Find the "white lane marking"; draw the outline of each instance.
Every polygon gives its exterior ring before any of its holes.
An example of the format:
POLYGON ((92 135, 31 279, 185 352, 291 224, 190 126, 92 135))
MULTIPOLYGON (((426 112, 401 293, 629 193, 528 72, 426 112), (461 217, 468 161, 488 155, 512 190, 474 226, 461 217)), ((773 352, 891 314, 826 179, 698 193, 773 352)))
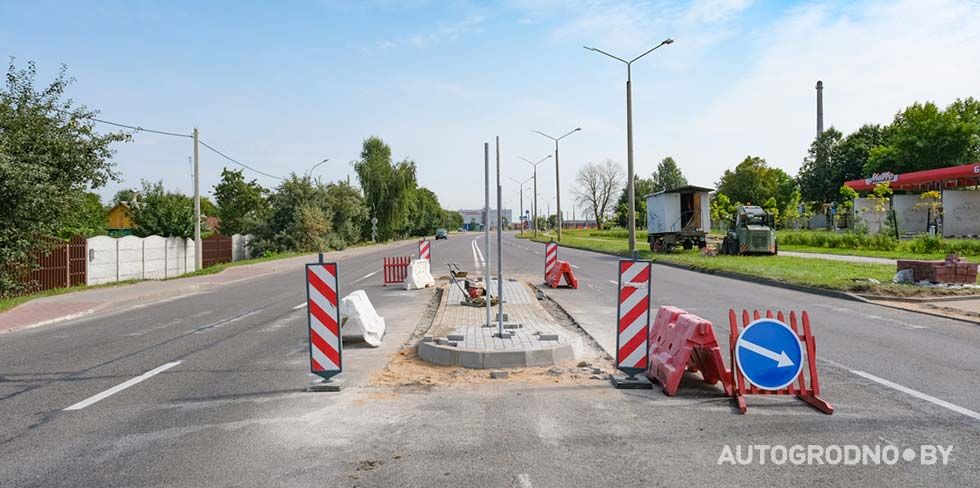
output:
POLYGON ((303 303, 302 303, 293 307, 292 310, 297 310, 303 308, 307 306, 307 303, 305 302, 303 303))
POLYGON ((370 273, 354 281, 353 283, 357 283, 361 281, 365 280, 377 274, 381 270, 377 270, 375 271, 370 273))
POLYGON ((181 361, 175 361, 170 363, 165 364, 100 393, 79 402, 64 409, 66 411, 79 410, 91 405, 139 383, 148 379, 166 370, 181 364, 181 361))
POLYGON ((929 395, 862 371, 854 370, 850 370, 850 372, 857 375, 893 389, 907 394, 969 417, 980 421, 980 413, 976 412, 929 395))
POLYGON ((478 270, 484 267, 486 263, 486 261, 477 241, 478 238, 471 241, 471 246, 473 251, 474 263, 474 267, 478 270))
POLYGON ((579 269, 579 266, 572 264, 570 264, 571 267, 577 269, 579 269))
POLYGON ((232 323, 256 314, 264 310, 264 307, 259 309, 254 310, 232 317, 224 319, 218 321, 198 328, 194 330, 195 334, 203 333, 215 329, 222 327, 227 324, 232 323))
POLYGON ((525 473, 522 473, 517 476, 519 484, 520 484, 521 488, 534 488, 530 481, 529 475, 525 473))
POLYGON ((474 270, 477 270, 481 268, 476 249, 476 239, 471 241, 471 251, 473 259, 474 265, 474 270))
POLYGON ((612 280, 608 280, 608 282, 614 285, 618 285, 617 286, 620 284, 616 281, 612 280))

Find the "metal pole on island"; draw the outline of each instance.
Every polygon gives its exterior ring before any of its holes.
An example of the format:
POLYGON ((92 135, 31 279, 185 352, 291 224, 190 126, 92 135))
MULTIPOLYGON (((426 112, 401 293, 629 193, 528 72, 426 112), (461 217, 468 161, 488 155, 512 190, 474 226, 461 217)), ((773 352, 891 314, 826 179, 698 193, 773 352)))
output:
POLYGON ((485 245, 487 252, 484 264, 485 299, 486 305, 486 327, 491 327, 491 307, 490 284, 490 262, 489 264, 490 248, 489 221, 490 215, 490 172, 489 149, 489 143, 485 143, 484 147, 485 151, 485 202, 483 224, 484 222, 485 245))
POLYGON ((498 298, 498 337, 504 338, 504 327, 503 323, 504 311, 503 279, 502 266, 502 188, 500 180, 500 149, 499 136, 496 136, 496 168, 497 190, 497 216, 496 220, 497 230, 497 276, 498 298))

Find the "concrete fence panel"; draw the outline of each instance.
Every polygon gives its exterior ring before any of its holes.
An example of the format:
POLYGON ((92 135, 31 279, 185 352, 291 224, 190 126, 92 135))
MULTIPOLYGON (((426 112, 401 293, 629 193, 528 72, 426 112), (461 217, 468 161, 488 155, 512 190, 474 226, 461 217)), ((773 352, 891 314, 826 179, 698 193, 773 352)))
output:
POLYGON ((893 195, 892 204, 895 211, 899 232, 903 234, 918 234, 928 232, 928 209, 921 206, 916 206, 920 201, 918 194, 909 194, 905 195, 893 195))
POLYGON ((183 238, 169 237, 165 239, 165 253, 166 255, 165 278, 169 278, 179 276, 185 272, 185 268, 183 266, 186 241, 183 238))
POLYGON ((167 258, 166 251, 166 240, 162 237, 153 235, 142 239, 143 249, 142 279, 162 279, 166 277, 166 262, 167 258))
POLYGON ((87 239, 88 254, 86 285, 96 285, 106 283, 110 283, 116 281, 117 259, 117 252, 116 239, 106 236, 99 236, 87 239))
POLYGON ((943 210, 943 234, 947 237, 980 235, 980 192, 965 190, 944 190, 942 194, 943 210))
POLYGON ((869 198, 856 198, 854 202, 854 212, 868 227, 869 233, 878 233, 887 221, 887 211, 879 213, 875 211, 875 203, 873 199, 869 198))
POLYGON ((117 281, 123 281, 143 278, 143 239, 135 236, 126 236, 118 239, 117 244, 117 264, 118 266, 117 281))
MULTIPOLYGON (((195 251, 194 240, 176 237, 151 236, 144 238, 129 236, 114 238, 106 236, 97 236, 86 240, 88 251, 85 284, 94 285, 134 279, 161 279, 177 277, 195 270, 195 251)), ((231 235, 233 261, 248 259, 250 255, 249 245, 252 235, 231 235)))

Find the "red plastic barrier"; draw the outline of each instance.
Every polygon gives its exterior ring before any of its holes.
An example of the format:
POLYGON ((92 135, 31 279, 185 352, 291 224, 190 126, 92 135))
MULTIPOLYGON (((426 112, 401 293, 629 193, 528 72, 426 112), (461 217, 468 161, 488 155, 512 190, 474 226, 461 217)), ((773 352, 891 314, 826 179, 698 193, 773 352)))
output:
POLYGON ((410 256, 397 256, 395 257, 385 257, 383 264, 384 286, 391 284, 401 284, 406 279, 411 258, 410 256))
MULTIPOLYGON (((779 321, 787 323, 798 336, 805 350, 806 364, 799 374, 797 388, 792 383, 781 390, 763 390, 749 383, 741 372, 735 359, 736 349, 736 344, 739 334, 739 323, 735 310, 729 309, 729 315, 731 331, 730 340, 730 359, 732 366, 732 395, 741 413, 746 413, 747 407, 745 396, 749 394, 778 395, 793 395, 817 409, 826 414, 833 414, 834 408, 830 403, 820 397, 820 388, 816 364, 815 340, 812 334, 809 317, 805 310, 801 315, 803 334, 799 332, 796 312, 789 312, 789 322, 785 322, 783 312, 778 312, 775 317, 779 321)), ((753 312, 751 321, 748 310, 742 310, 742 328, 748 326, 752 321, 761 319, 762 315, 757 310, 753 312)), ((767 309, 766 318, 774 318, 773 312, 767 309)))
POLYGON ((546 281, 550 288, 560 288, 563 278, 566 285, 571 288, 576 289, 578 288, 578 282, 569 263, 564 261, 558 260, 554 265, 546 276, 546 281))
POLYGON ((650 330, 649 341, 649 368, 646 376, 662 384, 664 393, 671 396, 676 394, 685 371, 700 372, 705 382, 713 385, 720 381, 726 395, 731 395, 730 371, 725 368, 720 348, 711 322, 672 306, 661 306, 650 330))

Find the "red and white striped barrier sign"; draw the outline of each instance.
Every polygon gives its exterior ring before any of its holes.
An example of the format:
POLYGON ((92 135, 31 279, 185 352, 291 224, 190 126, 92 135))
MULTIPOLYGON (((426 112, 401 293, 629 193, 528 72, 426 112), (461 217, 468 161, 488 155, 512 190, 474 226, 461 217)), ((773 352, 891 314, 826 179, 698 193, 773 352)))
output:
POLYGON ((648 335, 650 323, 651 272, 652 262, 644 260, 621 260, 619 262, 617 318, 618 322, 616 368, 629 375, 634 375, 645 371, 648 366, 648 335))
POLYGON ((420 259, 431 260, 430 255, 430 248, 431 242, 426 240, 421 240, 418 245, 419 249, 419 255, 420 259))
POLYGON ((558 256, 558 244, 552 241, 545 244, 545 265, 544 270, 545 280, 547 281, 549 274, 554 266, 556 265, 558 256))
POLYGON ((340 318, 338 304, 338 263, 315 263, 306 265, 307 295, 311 372, 326 379, 342 372, 342 344, 340 330, 340 318))

